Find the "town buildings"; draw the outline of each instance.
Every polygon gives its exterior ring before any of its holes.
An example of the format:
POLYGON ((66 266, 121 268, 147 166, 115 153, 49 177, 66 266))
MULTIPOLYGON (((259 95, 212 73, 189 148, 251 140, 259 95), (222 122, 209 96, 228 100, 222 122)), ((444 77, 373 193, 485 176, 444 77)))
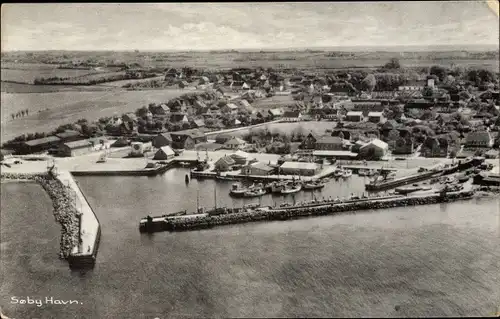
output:
POLYGON ((171 132, 170 135, 172 139, 172 148, 177 149, 194 149, 195 145, 199 143, 207 142, 207 139, 204 133, 197 129, 191 129, 189 130, 179 131, 175 132, 171 132))
POLYGON ((279 168, 279 173, 285 175, 294 175, 311 176, 315 175, 320 172, 319 171, 319 166, 315 163, 299 162, 295 162, 287 161, 282 164, 279 168))

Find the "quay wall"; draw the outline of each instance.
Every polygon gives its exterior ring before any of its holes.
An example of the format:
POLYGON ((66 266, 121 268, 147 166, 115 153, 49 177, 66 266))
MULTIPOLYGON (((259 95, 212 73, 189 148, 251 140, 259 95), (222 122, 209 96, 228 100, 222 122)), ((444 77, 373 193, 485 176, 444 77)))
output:
POLYGON ((71 171, 71 175, 76 176, 152 176, 157 175, 166 171, 175 165, 174 161, 164 165, 160 167, 153 169, 128 170, 114 170, 92 171, 71 171))
POLYGON ((222 215, 202 217, 180 220, 170 220, 166 221, 162 224, 163 230, 172 231, 184 231, 215 227, 216 226, 271 220, 284 220, 312 216, 318 216, 373 209, 385 209, 399 207, 434 204, 446 201, 451 201, 471 198, 474 191, 461 191, 463 192, 449 193, 444 197, 438 194, 415 197, 406 197, 393 199, 366 201, 338 204, 329 204, 313 207, 288 208, 265 210, 257 210, 246 212, 222 215))

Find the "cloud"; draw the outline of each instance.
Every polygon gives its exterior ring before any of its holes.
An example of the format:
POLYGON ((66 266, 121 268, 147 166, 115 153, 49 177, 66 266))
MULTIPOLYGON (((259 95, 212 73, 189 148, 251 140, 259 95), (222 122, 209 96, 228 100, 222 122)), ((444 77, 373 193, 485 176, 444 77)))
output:
POLYGON ((13 4, 2 6, 2 48, 8 50, 59 49, 128 50, 132 49, 151 50, 198 50, 240 48, 280 48, 293 47, 375 45, 386 46, 390 45, 451 44, 489 44, 498 43, 498 18, 494 17, 486 6, 472 1, 458 2, 421 2, 311 3, 212 3, 112 4, 13 4))

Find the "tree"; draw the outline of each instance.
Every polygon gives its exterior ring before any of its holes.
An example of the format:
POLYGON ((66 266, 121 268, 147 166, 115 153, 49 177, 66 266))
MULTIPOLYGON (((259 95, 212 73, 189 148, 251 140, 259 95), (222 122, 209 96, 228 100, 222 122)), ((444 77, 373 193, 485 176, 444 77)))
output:
POLYGON ((394 129, 393 129, 391 130, 390 130, 387 136, 388 141, 397 141, 399 139, 400 135, 398 130, 394 129))
POLYGON ((387 69, 400 69, 401 67, 399 60, 396 58, 391 58, 389 62, 384 65, 384 68, 387 69))
POLYGON ((441 66, 436 65, 431 67, 429 73, 432 75, 436 75, 441 82, 444 80, 447 75, 447 69, 441 66))
POLYGON ((365 89, 370 92, 372 92, 375 87, 377 82, 375 77, 373 74, 369 74, 363 79, 362 84, 363 89, 365 89))
POLYGON ((142 107, 138 109, 137 109, 135 113, 137 117, 141 118, 146 116, 149 110, 148 109, 146 106, 144 106, 142 107))

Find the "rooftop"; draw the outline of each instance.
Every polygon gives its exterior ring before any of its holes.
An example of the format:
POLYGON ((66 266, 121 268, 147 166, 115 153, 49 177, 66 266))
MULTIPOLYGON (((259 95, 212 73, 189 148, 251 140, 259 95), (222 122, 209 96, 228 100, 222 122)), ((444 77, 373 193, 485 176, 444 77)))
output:
POLYGON ((281 165, 281 168, 300 169, 310 169, 314 170, 317 169, 317 164, 313 163, 301 162, 286 162, 281 165))

